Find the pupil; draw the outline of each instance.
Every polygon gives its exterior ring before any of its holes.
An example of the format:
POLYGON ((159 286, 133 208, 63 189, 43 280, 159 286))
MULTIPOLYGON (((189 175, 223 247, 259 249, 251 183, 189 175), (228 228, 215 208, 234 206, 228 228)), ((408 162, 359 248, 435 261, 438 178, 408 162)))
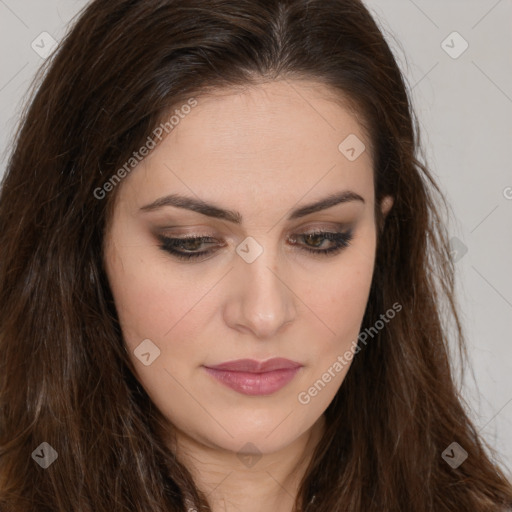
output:
POLYGON ((306 235, 307 238, 310 242, 313 239, 317 239, 320 243, 314 244, 315 247, 321 245, 321 237, 320 235, 315 235, 309 234, 311 235, 306 235))
POLYGON ((196 239, 197 240, 185 240, 183 243, 185 249, 191 250, 198 249, 198 244, 202 243, 200 241, 196 239))

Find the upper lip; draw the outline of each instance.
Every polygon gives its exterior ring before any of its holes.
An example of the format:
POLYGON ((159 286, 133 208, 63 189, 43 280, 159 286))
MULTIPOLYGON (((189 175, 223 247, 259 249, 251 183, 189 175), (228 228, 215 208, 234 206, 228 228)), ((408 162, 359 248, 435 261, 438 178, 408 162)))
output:
POLYGON ((214 366, 205 366, 208 368, 219 370, 260 373, 267 372, 283 369, 291 369, 303 366, 299 363, 285 358, 273 358, 265 361, 260 361, 249 359, 242 359, 225 362, 214 366))

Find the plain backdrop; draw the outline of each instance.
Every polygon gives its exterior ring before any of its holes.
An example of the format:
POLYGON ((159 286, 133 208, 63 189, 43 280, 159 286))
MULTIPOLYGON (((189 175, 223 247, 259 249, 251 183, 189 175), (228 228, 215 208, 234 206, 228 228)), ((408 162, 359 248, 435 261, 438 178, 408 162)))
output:
MULTIPOLYGON (((508 472, 512 473, 512 119, 512 0, 364 0, 383 31, 405 75, 422 131, 422 140, 428 165, 450 202, 455 220, 449 224, 457 270, 458 297, 468 340, 470 361, 474 371, 464 378, 463 393, 470 405, 471 414, 479 431, 498 452, 508 472)), ((0 0, 0 176, 4 172, 13 134, 28 87, 43 58, 32 47, 45 31, 58 42, 69 27, 70 20, 87 4, 86 0, 0 0)))

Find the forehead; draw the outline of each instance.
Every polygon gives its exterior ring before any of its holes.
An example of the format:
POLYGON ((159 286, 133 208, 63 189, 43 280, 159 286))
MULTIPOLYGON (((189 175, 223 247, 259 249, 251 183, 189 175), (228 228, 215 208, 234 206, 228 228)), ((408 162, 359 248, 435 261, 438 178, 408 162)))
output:
MULTIPOLYGON (((243 88, 221 90, 198 98, 198 106, 191 111, 169 135, 170 142, 183 147, 195 145, 197 157, 206 152, 210 155, 221 155, 228 150, 231 157, 251 160, 255 153, 266 154, 279 153, 279 148, 290 148, 297 140, 306 145, 305 149, 319 148, 320 152, 330 146, 336 150, 339 143, 339 138, 352 133, 363 139, 367 138, 359 121, 348 107, 348 103, 340 94, 336 94, 324 85, 313 82, 284 80, 243 88)), ((299 153, 301 148, 295 148, 289 157, 299 153)))
POLYGON ((148 201, 157 193, 170 192, 176 186, 185 192, 192 192, 206 199, 211 194, 247 193, 278 197, 293 196, 296 200, 314 187, 324 194, 349 187, 363 192, 372 187, 373 179, 370 142, 358 118, 343 102, 343 98, 325 86, 314 82, 282 80, 249 87, 223 90, 197 97, 197 105, 183 116, 170 133, 139 165, 129 178, 138 194, 148 201), (340 150, 340 144, 349 137, 355 137, 368 148, 353 162, 340 150))

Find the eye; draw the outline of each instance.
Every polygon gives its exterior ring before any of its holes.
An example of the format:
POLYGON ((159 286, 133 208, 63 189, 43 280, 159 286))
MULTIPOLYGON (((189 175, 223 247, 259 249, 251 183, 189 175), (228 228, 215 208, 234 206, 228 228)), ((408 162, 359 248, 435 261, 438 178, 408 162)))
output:
POLYGON ((304 247, 304 250, 314 253, 326 255, 336 254, 345 248, 349 246, 353 238, 352 229, 345 232, 335 232, 321 231, 322 230, 298 235, 292 235, 291 239, 294 246, 298 237, 301 238, 305 241, 307 246, 311 241, 313 245, 304 247), (331 242, 332 246, 325 248, 321 248, 325 241, 331 242))
POLYGON ((192 236, 177 238, 172 238, 160 235, 158 237, 161 243, 161 249, 180 259, 189 259, 209 255, 212 251, 212 249, 195 252, 200 248, 202 244, 213 245, 216 243, 215 239, 205 236, 192 236))
MULTIPOLYGON (((290 237, 290 243, 293 245, 298 245, 297 240, 301 239, 306 243, 302 250, 318 255, 333 255, 338 253, 345 248, 349 246, 353 236, 352 229, 345 232, 332 232, 319 230, 307 233, 295 234, 290 237), (329 247, 323 247, 326 241, 332 245, 329 247)), ((160 248, 178 259, 189 260, 193 258, 205 257, 215 252, 212 248, 204 250, 204 246, 211 245, 223 245, 213 238, 206 236, 190 236, 177 238, 173 238, 162 235, 157 235, 160 242, 160 248)))

